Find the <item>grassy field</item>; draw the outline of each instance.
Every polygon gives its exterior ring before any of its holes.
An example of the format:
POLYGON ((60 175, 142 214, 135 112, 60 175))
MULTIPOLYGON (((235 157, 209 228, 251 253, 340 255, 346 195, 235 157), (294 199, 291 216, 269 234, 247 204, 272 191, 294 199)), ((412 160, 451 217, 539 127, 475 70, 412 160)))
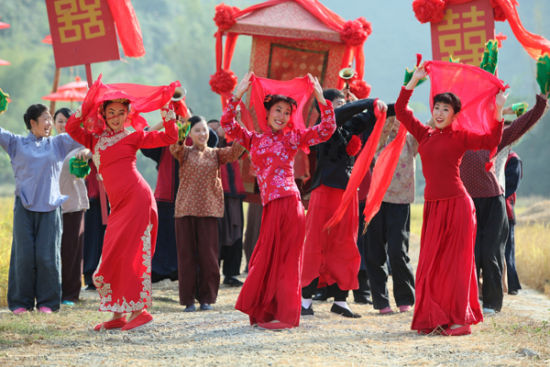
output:
MULTIPOLYGON (((527 286, 545 293, 550 296, 550 223, 541 222, 519 223, 516 228, 516 251, 517 267, 521 282, 527 286)), ((12 237, 13 205, 13 197, 0 197, 0 308, 7 305, 6 298, 10 253, 12 237)), ((414 204, 411 209, 411 232, 417 236, 420 236, 422 221, 422 204, 414 204)), ((531 206, 541 201, 528 199, 521 202, 518 211, 518 219, 524 213, 528 213, 531 206)), ((419 250, 411 248, 411 251, 419 250)))

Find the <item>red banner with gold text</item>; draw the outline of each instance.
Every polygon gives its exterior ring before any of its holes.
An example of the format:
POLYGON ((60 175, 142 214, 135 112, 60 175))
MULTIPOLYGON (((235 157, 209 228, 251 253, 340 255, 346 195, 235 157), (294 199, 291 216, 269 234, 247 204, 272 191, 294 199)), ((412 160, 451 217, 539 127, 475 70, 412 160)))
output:
POLYGON ((493 9, 489 0, 475 0, 461 4, 447 4, 445 11, 445 15, 442 21, 431 25, 432 49, 432 56, 433 60, 439 60, 448 61, 451 56, 454 59, 458 59, 461 63, 479 66, 487 40, 494 39, 495 35, 494 28, 494 20, 493 9))
POLYGON ((47 8, 56 66, 58 68, 97 62, 120 59, 114 22, 110 9, 106 0, 46 0, 47 8))

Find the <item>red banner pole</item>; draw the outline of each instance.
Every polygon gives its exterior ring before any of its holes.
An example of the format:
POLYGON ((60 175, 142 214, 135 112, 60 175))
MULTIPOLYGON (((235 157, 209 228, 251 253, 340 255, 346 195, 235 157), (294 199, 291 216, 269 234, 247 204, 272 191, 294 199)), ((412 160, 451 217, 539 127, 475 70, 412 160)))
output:
POLYGON ((92 74, 91 65, 90 63, 86 63, 85 66, 86 76, 89 89, 91 87, 93 83, 93 79, 92 74))

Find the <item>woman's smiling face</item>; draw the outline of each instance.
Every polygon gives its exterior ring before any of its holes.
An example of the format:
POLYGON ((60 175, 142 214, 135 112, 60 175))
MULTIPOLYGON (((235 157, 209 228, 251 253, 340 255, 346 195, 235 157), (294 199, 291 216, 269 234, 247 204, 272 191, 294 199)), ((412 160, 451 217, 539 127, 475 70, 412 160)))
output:
POLYGON ((456 115, 452 106, 452 105, 446 103, 440 102, 435 102, 432 113, 433 120, 435 124, 435 127, 439 129, 443 129, 451 125, 456 115))
POLYGON ((290 104, 284 101, 280 101, 272 105, 268 112, 267 117, 267 122, 273 131, 279 131, 283 129, 288 123, 290 119, 292 112, 292 108, 290 104))

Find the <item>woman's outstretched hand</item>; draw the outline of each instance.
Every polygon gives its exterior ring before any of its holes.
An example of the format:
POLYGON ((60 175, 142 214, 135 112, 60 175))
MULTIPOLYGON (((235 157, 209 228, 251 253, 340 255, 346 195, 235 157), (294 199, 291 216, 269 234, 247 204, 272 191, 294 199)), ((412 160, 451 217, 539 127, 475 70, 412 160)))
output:
POLYGON ((409 90, 410 90, 414 89, 420 80, 426 78, 428 74, 426 69, 425 67, 425 63, 424 61, 421 65, 416 68, 410 80, 406 86, 405 88, 409 90))
POLYGON ((319 82, 318 78, 313 76, 309 73, 307 75, 311 82, 312 82, 314 90, 313 91, 314 94, 316 99, 319 104, 327 105, 326 101, 323 95, 323 89, 319 82))
POLYGON ((376 100, 376 105, 375 107, 381 112, 387 112, 388 108, 388 107, 385 102, 379 99, 376 100))
POLYGON ((251 77, 255 74, 251 71, 249 71, 243 78, 239 83, 236 88, 234 93, 234 97, 239 100, 242 98, 242 97, 250 87, 251 85, 251 77))

